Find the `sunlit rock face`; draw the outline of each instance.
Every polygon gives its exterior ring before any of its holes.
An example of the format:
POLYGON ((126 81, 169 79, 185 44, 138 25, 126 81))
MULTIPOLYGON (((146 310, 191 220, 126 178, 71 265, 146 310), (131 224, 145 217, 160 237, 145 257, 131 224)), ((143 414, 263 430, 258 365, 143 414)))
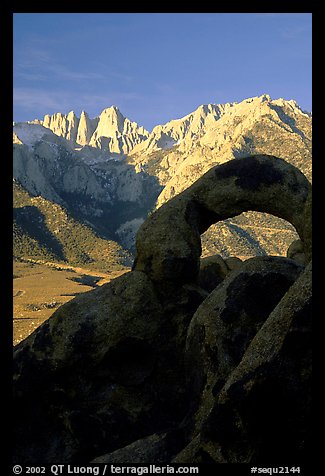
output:
POLYGON ((60 113, 44 116, 43 125, 51 130, 56 134, 80 146, 89 145, 94 148, 103 149, 107 152, 118 154, 127 154, 133 149, 136 144, 146 139, 149 133, 144 128, 124 117, 116 106, 112 106, 104 109, 98 117, 91 119, 85 111, 82 111, 79 119, 72 110, 68 115, 60 113))

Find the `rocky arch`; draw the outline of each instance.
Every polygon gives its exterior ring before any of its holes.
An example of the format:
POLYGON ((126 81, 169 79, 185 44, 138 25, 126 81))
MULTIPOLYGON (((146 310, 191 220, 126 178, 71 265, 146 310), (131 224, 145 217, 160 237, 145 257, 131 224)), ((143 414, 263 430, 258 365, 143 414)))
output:
POLYGON ((304 252, 308 261, 311 256, 311 185, 305 176, 295 167, 284 160, 270 155, 256 155, 238 159, 234 159, 211 169, 190 187, 155 211, 143 224, 138 231, 136 242, 136 256, 133 269, 145 272, 155 282, 177 282, 181 284, 195 280, 198 273, 201 250, 201 242, 200 235, 214 223, 233 217, 247 211, 265 212, 286 220, 294 226, 304 246, 304 252))
POLYGON ((141 463, 258 462, 268 460, 290 440, 292 461, 306 453, 310 405, 309 388, 310 377, 311 269, 286 258, 262 257, 241 263, 235 260, 223 268, 226 273, 231 266, 234 270, 210 294, 195 283, 201 249, 200 234, 212 223, 248 210, 265 211, 287 219, 295 226, 310 257, 310 184, 298 170, 280 159, 268 156, 257 156, 231 161, 213 169, 186 191, 163 206, 147 220, 138 233, 138 256, 133 270, 100 287, 78 296, 58 309, 51 317, 14 349, 14 462, 21 464, 51 464, 60 461, 83 464, 98 456, 107 454, 100 461, 141 463), (299 423, 292 429, 292 420, 299 423), (259 416, 256 428, 256 410, 259 416))

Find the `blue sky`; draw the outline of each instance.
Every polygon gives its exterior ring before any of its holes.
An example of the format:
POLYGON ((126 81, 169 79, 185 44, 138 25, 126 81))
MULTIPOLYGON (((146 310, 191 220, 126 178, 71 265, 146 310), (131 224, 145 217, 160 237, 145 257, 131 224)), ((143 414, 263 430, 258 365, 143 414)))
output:
POLYGON ((14 21, 14 121, 22 121, 42 118, 47 113, 76 111, 77 116, 84 109, 94 118, 106 107, 116 104, 124 115, 150 130, 156 125, 188 114, 202 104, 232 102, 267 93, 273 98, 295 99, 304 110, 312 111, 311 57, 312 15, 308 13, 103 13, 15 13, 14 21))

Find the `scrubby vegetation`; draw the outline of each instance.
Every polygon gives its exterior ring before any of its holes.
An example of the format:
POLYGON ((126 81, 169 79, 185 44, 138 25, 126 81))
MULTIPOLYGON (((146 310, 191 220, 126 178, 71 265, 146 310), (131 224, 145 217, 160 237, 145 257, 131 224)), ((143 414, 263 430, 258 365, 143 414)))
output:
POLYGON ((14 183, 14 257, 23 257, 68 263, 75 265, 86 265, 91 268, 106 271, 121 269, 131 264, 133 258, 119 245, 113 241, 100 238, 87 226, 71 217, 62 206, 49 201, 41 197, 32 197, 19 183, 14 183))

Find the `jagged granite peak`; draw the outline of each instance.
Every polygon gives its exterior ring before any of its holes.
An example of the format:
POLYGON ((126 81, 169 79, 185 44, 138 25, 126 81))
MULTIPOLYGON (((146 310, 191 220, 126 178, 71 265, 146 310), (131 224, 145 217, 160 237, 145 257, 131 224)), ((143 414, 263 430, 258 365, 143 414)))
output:
POLYGON ((117 106, 114 105, 104 109, 98 117, 91 119, 85 111, 82 111, 79 119, 73 111, 66 115, 59 112, 52 115, 45 115, 42 124, 46 127, 50 129, 56 134, 70 141, 77 146, 84 146, 88 145, 94 148, 99 149, 112 154, 127 154, 133 149, 135 145, 145 140, 150 133, 143 127, 123 116, 117 106))
POLYGON ((75 142, 77 137, 78 128, 79 122, 79 120, 74 111, 70 111, 67 116, 67 132, 66 139, 75 142))
POLYGON ((143 141, 149 134, 144 128, 124 117, 117 106, 112 106, 103 110, 98 119, 98 124, 88 144, 94 147, 103 148, 103 144, 110 152, 119 154, 122 153, 126 154, 130 152, 136 144, 143 141), (102 138, 108 138, 108 141, 103 141, 102 138))
POLYGON ((282 99, 272 100, 268 94, 257 97, 252 97, 238 103, 229 103, 221 105, 213 105, 201 106, 193 113, 179 120, 168 123, 163 126, 157 126, 147 140, 132 150, 132 158, 137 164, 140 160, 144 168, 148 167, 151 154, 165 148, 159 163, 155 162, 155 173, 159 178, 161 184, 166 185, 159 200, 159 205, 185 189, 212 166, 223 162, 231 157, 235 158, 254 152, 272 153, 276 147, 275 153, 284 159, 293 160, 310 179, 310 161, 305 159, 311 156, 311 117, 303 111, 293 100, 287 101, 282 99), (170 140, 171 147, 161 147, 163 137, 166 143, 170 140))
POLYGON ((77 134, 79 119, 73 111, 71 111, 66 115, 59 112, 55 113, 52 115, 44 115, 43 126, 48 128, 52 130, 55 134, 73 142, 75 142, 77 134))
POLYGON ((111 106, 111 107, 104 109, 100 115, 98 125, 96 131, 97 135, 101 135, 109 137, 114 136, 118 131, 121 135, 123 132, 125 118, 124 117, 116 106, 111 106))
POLYGON ((181 150, 188 150, 192 147, 193 143, 199 139, 215 127, 217 122, 224 116, 228 116, 236 115, 235 111, 237 106, 243 104, 247 105, 253 102, 255 105, 271 101, 270 95, 263 95, 259 97, 249 98, 239 103, 235 102, 231 102, 222 104, 217 104, 213 103, 200 105, 196 110, 185 116, 179 119, 172 120, 162 125, 155 126, 152 131, 147 140, 134 148, 132 153, 135 154, 148 150, 152 151, 162 149, 169 149, 176 145, 180 145, 181 150))
MULTIPOLYGON (((132 155, 142 154, 145 152, 153 152, 161 149, 166 150, 173 148, 176 145, 180 151, 187 152, 193 148, 193 144, 200 140, 201 144, 213 148, 216 144, 216 140, 228 142, 233 139, 231 132, 247 115, 248 120, 245 125, 249 125, 258 120, 261 116, 272 115, 275 120, 279 121, 278 113, 280 108, 286 108, 290 110, 290 114, 311 117, 311 114, 307 113, 300 108, 296 101, 292 100, 285 100, 281 98, 273 101, 267 93, 262 95, 246 99, 240 102, 232 102, 221 104, 214 103, 201 105, 193 112, 179 119, 172 120, 162 125, 155 126, 146 141, 134 147, 132 155)), ((284 115, 280 118, 285 124, 288 119, 288 126, 292 126, 292 120, 284 115)), ((243 128, 239 128, 237 136, 243 133, 243 128)))
POLYGON ((116 106, 112 106, 103 110, 98 118, 98 123, 96 128, 88 144, 94 147, 102 148, 103 144, 101 138, 105 137, 106 138, 113 139, 114 144, 108 144, 112 141, 103 141, 108 147, 111 152, 120 152, 116 139, 121 136, 123 131, 125 118, 124 117, 117 108, 116 106))
POLYGON ((172 120, 163 125, 159 125, 155 126, 146 141, 143 142, 134 148, 132 153, 136 154, 147 150, 152 151, 162 149, 169 149, 176 145, 180 144, 185 139, 192 141, 202 135, 211 122, 215 122, 232 104, 221 105, 213 104, 200 105, 194 112, 193 112, 179 119, 172 120))
POLYGON ((290 100, 285 100, 284 98, 280 98, 276 100, 271 101, 275 104, 281 107, 290 107, 291 111, 295 113, 296 114, 302 114, 308 117, 312 117, 312 113, 307 111, 303 110, 296 101, 292 99, 290 100))
POLYGON ((85 145, 89 144, 90 139, 94 132, 98 121, 97 119, 91 120, 86 112, 83 110, 81 113, 78 127, 76 140, 77 144, 84 146, 85 145))
POLYGON ((150 133, 141 126, 125 117, 116 105, 105 108, 98 117, 91 120, 86 112, 82 111, 80 119, 71 111, 68 115, 58 113, 44 117, 43 125, 51 129, 54 133, 71 141, 82 147, 87 145, 110 154, 141 156, 160 150, 169 150, 177 146, 181 153, 192 151, 200 141, 200 146, 211 148, 216 148, 218 152, 226 145, 226 154, 243 145, 244 129, 251 126, 255 121, 264 120, 267 116, 276 122, 280 120, 289 131, 292 125, 292 116, 299 121, 301 117, 310 118, 311 114, 302 110, 295 100, 286 100, 282 98, 273 101, 267 93, 260 96, 248 98, 240 102, 232 102, 221 104, 212 103, 200 105, 196 110, 179 119, 172 120, 164 124, 155 126, 150 133), (237 139, 239 143, 232 147, 237 139))

